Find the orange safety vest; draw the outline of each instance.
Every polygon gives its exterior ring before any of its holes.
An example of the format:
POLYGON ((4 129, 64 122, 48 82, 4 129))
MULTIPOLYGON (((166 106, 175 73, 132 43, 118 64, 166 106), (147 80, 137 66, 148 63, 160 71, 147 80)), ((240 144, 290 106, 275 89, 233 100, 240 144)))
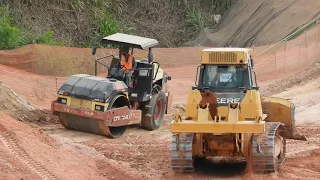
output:
POLYGON ((125 71, 127 69, 131 69, 133 65, 133 56, 129 54, 128 55, 128 61, 126 61, 126 56, 122 55, 121 56, 121 61, 120 62, 122 66, 123 64, 125 71))

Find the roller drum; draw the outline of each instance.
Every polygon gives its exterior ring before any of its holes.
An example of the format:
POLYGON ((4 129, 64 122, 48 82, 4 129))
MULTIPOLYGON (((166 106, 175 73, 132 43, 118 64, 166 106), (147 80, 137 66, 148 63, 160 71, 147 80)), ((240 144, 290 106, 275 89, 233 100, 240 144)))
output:
POLYGON ((65 113, 59 113, 59 120, 62 125, 66 128, 72 130, 80 131, 106 136, 112 138, 117 138, 121 136, 126 130, 127 126, 113 127, 109 127, 105 125, 104 121, 94 119, 84 118, 86 117, 77 116, 65 113))

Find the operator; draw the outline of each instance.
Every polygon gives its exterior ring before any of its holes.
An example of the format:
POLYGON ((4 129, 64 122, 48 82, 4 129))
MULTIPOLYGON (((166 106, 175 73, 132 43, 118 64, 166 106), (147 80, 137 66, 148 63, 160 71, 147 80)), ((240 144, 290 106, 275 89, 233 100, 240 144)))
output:
POLYGON ((125 70, 132 69, 133 67, 134 62, 134 58, 132 54, 129 54, 129 47, 120 47, 120 52, 121 56, 120 63, 122 65, 122 69, 125 70))
POLYGON ((236 71, 235 67, 221 66, 217 68, 217 72, 215 77, 211 83, 216 86, 223 86, 227 85, 228 87, 232 87, 236 86, 237 82, 236 78, 237 80, 236 73, 234 76, 235 71, 236 71), (226 74, 227 76, 222 79, 221 78, 220 74, 226 74), (232 79, 230 79, 231 77, 228 76, 233 76, 232 79))
POLYGON ((122 47, 124 46, 120 47, 120 53, 121 57, 120 62, 121 67, 126 73, 125 80, 124 80, 128 87, 133 88, 135 83, 135 79, 132 75, 134 71, 133 68, 134 68, 135 60, 132 54, 129 54, 129 47, 122 47))
POLYGON ((212 81, 211 82, 212 85, 216 86, 220 86, 224 84, 225 83, 221 83, 220 80, 220 74, 226 73, 228 68, 227 66, 218 66, 216 72, 216 73, 212 81))

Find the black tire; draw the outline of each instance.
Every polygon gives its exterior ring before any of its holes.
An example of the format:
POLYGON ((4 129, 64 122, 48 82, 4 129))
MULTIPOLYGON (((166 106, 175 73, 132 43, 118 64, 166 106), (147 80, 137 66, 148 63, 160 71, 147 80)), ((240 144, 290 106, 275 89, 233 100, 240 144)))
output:
POLYGON ((147 104, 145 108, 142 112, 142 119, 141 124, 143 128, 151 131, 154 130, 158 129, 161 125, 165 114, 166 108, 166 96, 164 92, 162 91, 161 90, 158 94, 154 94, 152 98, 149 103, 150 104, 147 104), (159 109, 160 107, 160 111, 159 109))

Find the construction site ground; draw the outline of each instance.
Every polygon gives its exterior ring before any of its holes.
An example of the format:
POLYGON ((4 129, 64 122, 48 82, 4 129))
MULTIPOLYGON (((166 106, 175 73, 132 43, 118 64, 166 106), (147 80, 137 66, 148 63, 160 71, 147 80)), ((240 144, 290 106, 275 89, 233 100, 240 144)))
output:
MULTIPOLYGON (((57 179, 187 179, 298 179, 320 179, 320 167, 318 163, 320 159, 320 113, 319 109, 320 105, 320 64, 316 63, 297 74, 293 74, 288 77, 279 77, 275 80, 260 82, 261 91, 262 95, 272 95, 291 99, 296 105, 296 122, 298 130, 307 137, 308 141, 287 141, 287 158, 278 172, 269 174, 245 174, 245 163, 236 161, 227 161, 221 160, 220 164, 214 161, 206 161, 196 165, 197 172, 193 174, 176 174, 171 171, 170 158, 170 146, 171 140, 170 125, 171 115, 167 115, 161 129, 154 131, 148 131, 141 129, 137 126, 132 126, 120 139, 109 139, 105 137, 86 133, 73 131, 64 129, 58 122, 56 117, 51 114, 49 110, 35 110, 22 99, 26 98, 33 105, 46 109, 50 107, 50 97, 44 97, 42 103, 31 95, 34 85, 21 87, 21 84, 26 84, 33 75, 19 70, 7 76, 9 80, 1 79, 5 84, 1 85, 0 108, 0 179, 42 179, 46 178, 57 179), (15 94, 11 89, 20 92, 15 94), (10 78, 16 80, 11 83, 10 78)), ((182 67, 163 68, 173 77, 169 85, 171 91, 175 91, 174 108, 183 110, 187 92, 195 82, 196 65, 182 67)), ((53 95, 57 92, 53 84, 51 89, 45 86, 43 90, 49 91, 53 95)), ((44 81, 47 77, 36 76, 44 81)))

